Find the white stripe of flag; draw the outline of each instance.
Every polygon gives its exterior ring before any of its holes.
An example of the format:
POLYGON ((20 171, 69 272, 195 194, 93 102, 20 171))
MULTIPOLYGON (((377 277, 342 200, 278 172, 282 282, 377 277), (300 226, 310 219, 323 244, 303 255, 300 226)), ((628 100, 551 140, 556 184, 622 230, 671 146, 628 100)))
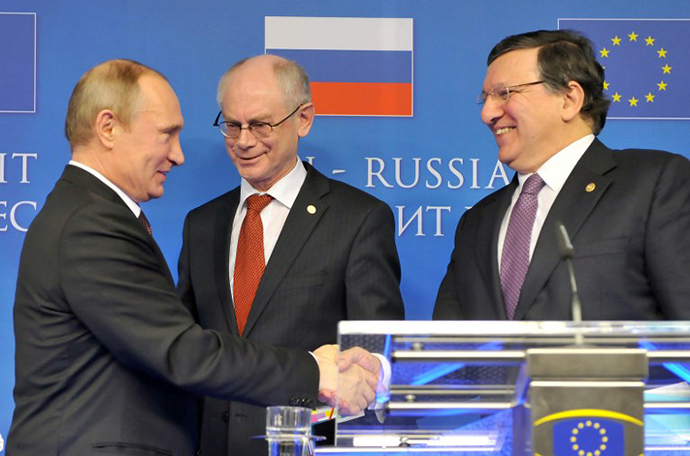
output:
POLYGON ((413 51, 413 18, 375 18, 343 17, 287 17, 265 16, 265 49, 272 49, 372 50, 413 51))

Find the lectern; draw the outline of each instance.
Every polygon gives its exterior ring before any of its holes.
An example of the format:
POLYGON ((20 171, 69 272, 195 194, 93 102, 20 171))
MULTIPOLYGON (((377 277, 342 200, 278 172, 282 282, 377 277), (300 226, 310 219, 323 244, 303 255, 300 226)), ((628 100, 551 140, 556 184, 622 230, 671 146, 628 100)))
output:
POLYGON ((589 456, 690 454, 690 322, 607 322, 417 321, 346 321, 339 324, 339 342, 343 350, 356 345, 382 354, 390 361, 392 376, 389 390, 378 395, 376 406, 361 417, 337 422, 335 447, 316 449, 318 455, 353 454, 389 455, 419 453, 439 455, 558 455, 589 456))

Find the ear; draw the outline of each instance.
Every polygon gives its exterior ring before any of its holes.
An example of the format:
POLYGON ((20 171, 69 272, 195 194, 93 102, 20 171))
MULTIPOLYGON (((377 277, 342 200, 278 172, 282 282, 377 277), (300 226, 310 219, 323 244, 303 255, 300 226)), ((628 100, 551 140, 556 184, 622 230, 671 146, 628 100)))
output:
POLYGON ((95 124, 95 135, 98 141, 105 147, 111 150, 114 144, 115 131, 118 121, 114 113, 110 109, 106 109, 99 112, 96 117, 95 124))
POLYGON ((584 101, 584 91, 578 82, 574 81, 569 81, 567 90, 563 94, 562 118, 565 122, 569 122, 578 116, 582 108, 584 101))
POLYGON ((307 136, 310 130, 314 120, 315 112, 314 104, 310 102, 304 105, 301 110, 299 114, 299 119, 300 125, 298 130, 298 134, 299 138, 307 136))

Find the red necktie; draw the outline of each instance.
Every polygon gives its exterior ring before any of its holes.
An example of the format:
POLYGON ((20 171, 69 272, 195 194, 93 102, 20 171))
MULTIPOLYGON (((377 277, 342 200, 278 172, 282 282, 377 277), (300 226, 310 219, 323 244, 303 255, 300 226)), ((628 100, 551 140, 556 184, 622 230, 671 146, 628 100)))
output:
POLYGON ((237 248, 234 273, 234 304, 238 329, 240 336, 242 335, 257 289, 265 268, 263 233, 263 226, 260 213, 273 198, 269 195, 263 195, 255 194, 248 197, 247 202, 247 211, 241 227, 237 248))

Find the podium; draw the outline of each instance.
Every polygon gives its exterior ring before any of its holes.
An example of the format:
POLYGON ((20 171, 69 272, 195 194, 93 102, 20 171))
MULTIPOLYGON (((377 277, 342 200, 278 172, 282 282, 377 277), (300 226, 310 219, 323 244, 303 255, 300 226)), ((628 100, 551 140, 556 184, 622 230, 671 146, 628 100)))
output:
POLYGON ((335 447, 317 449, 317 455, 356 454, 389 455, 421 453, 439 455, 565 455, 588 456, 690 454, 690 322, 597 322, 429 321, 344 321, 339 324, 339 343, 342 349, 359 346, 384 355, 391 363, 391 384, 388 392, 379 394, 375 408, 358 418, 337 421, 335 447))

